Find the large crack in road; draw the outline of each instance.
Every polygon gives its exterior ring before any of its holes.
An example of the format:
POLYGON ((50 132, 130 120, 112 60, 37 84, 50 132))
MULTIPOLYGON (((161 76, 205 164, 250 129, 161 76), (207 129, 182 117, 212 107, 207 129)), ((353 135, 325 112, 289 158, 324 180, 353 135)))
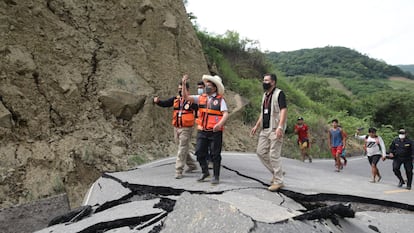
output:
MULTIPOLYGON (((92 214, 98 213, 119 205, 138 200, 149 200, 160 199, 153 207, 164 211, 156 214, 150 214, 133 218, 119 219, 115 221, 101 222, 87 228, 81 232, 96 232, 123 227, 127 227, 138 231, 147 227, 152 227, 151 232, 160 232, 163 227, 163 221, 174 209, 176 202, 173 197, 182 195, 185 191, 191 194, 206 195, 221 195, 226 192, 235 190, 209 192, 201 190, 191 190, 181 189, 164 186, 155 186, 140 184, 131 184, 107 173, 104 173, 101 178, 110 179, 117 182, 131 192, 115 200, 106 202, 101 205, 93 206, 84 206, 76 210, 72 211, 65 216, 59 216, 52 221, 50 225, 61 223, 72 223, 80 220, 92 214)), ((305 207, 302 214, 296 216, 290 219, 296 221, 329 219, 335 224, 339 224, 338 218, 353 218, 356 211, 362 211, 366 210, 393 213, 399 213, 403 212, 410 213, 414 210, 414 205, 383 200, 372 198, 349 195, 326 193, 310 194, 312 195, 304 194, 285 189, 281 189, 278 193, 282 200, 281 205, 285 202, 284 195, 305 207)), ((239 176, 255 181, 266 187, 270 185, 257 178, 249 176, 227 166, 221 166, 227 170, 233 172, 239 176)), ((286 223, 286 221, 276 222, 272 224, 286 223)), ((378 229, 375 225, 370 225, 372 229, 378 229)), ((255 226, 259 223, 252 218, 255 226)), ((253 232, 255 227, 249 231, 253 232)))

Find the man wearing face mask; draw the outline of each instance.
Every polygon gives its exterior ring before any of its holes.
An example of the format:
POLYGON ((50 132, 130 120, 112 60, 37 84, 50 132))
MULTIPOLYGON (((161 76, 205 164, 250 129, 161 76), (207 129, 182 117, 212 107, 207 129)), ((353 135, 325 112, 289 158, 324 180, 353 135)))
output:
MULTIPOLYGON (((221 157, 222 141, 224 126, 228 118, 228 108, 223 96, 224 92, 224 87, 221 79, 219 76, 203 75, 202 79, 205 85, 205 93, 198 95, 190 95, 185 90, 183 93, 183 97, 187 100, 198 104, 199 109, 198 113, 198 117, 196 121, 198 130, 197 135, 196 150, 195 154, 202 170, 202 173, 200 177, 197 181, 202 182, 210 176, 206 159, 210 148, 210 153, 213 164, 213 174, 214 176, 211 180, 211 184, 215 185, 219 184, 219 180, 221 164, 221 157)), ((181 82, 184 84, 188 81, 188 75, 184 75, 181 82)))
POLYGON ((153 101, 159 106, 164 107, 173 107, 173 115, 172 124, 174 127, 174 134, 175 140, 178 144, 178 149, 176 163, 175 167, 176 171, 175 178, 180 180, 183 176, 183 172, 185 164, 189 167, 185 172, 190 172, 197 169, 195 162, 191 157, 189 153, 189 145, 191 138, 192 133, 195 119, 195 110, 197 109, 197 105, 189 101, 184 100, 182 96, 182 90, 185 89, 188 93, 189 85, 187 82, 184 88, 183 87, 180 81, 178 87, 178 95, 170 98, 166 100, 160 100, 158 96, 154 97, 153 101))
MULTIPOLYGON (((205 85, 203 81, 199 81, 197 84, 197 94, 199 95, 203 95, 201 94, 205 93, 205 85)), ((208 168, 211 169, 213 168, 213 163, 212 161, 210 152, 210 148, 207 150, 209 151, 206 157, 208 164, 208 168)), ((196 118, 198 118, 198 113, 197 111, 196 114, 196 118)), ((197 106, 197 110, 198 112, 198 107, 197 106)))
POLYGON ((198 95, 202 95, 204 93, 205 89, 205 85, 203 81, 199 81, 197 84, 197 93, 198 95))
POLYGON ((403 163, 407 178, 407 184, 406 189, 411 190, 413 171, 414 146, 414 142, 406 137, 406 133, 405 129, 400 129, 398 132, 399 136, 393 140, 390 146, 390 153, 389 157, 393 159, 393 171, 395 175, 399 180, 398 187, 402 187, 405 183, 402 177, 400 168, 403 163))
POLYGON ((264 92, 262 100, 261 111, 259 118, 251 131, 251 135, 254 135, 259 128, 260 128, 257 150, 257 154, 264 166, 269 170, 272 175, 272 181, 271 186, 268 187, 268 190, 273 192, 278 190, 284 186, 283 181, 283 174, 281 160, 281 152, 284 132, 286 128, 287 108, 286 98, 284 92, 276 87, 277 79, 276 74, 265 74, 263 77, 263 86, 264 92))

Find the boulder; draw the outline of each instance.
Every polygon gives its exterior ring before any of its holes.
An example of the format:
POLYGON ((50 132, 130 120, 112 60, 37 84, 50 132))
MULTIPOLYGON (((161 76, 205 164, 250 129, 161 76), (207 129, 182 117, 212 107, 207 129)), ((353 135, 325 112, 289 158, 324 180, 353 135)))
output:
POLYGON ((0 127, 9 128, 11 128, 13 124, 12 123, 12 115, 4 105, 0 102, 0 127))
POLYGON ((138 113, 141 108, 142 108, 145 101, 145 96, 137 96, 129 92, 121 90, 113 89, 109 90, 104 90, 99 93, 99 98, 98 98, 101 103, 103 108, 113 114, 117 118, 125 120, 130 120, 134 115, 138 113))

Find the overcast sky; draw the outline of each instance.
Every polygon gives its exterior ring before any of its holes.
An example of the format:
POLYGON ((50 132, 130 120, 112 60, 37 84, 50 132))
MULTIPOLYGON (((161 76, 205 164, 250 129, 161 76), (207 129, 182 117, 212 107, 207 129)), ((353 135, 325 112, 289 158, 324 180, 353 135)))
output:
POLYGON ((228 30, 239 32, 241 37, 259 41, 261 50, 275 51, 276 52, 330 46, 342 46, 353 49, 372 58, 382 60, 391 65, 406 64, 414 64, 414 0, 269 0, 188 0, 186 7, 188 12, 192 12, 197 18, 196 22, 200 29, 210 33, 222 35, 228 30))

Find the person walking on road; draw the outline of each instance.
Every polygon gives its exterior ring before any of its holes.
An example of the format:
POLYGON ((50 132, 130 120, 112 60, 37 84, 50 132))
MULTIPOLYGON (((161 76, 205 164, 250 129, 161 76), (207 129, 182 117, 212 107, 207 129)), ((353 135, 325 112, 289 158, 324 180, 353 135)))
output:
POLYGON ((379 171, 377 167, 377 164, 382 157, 383 162, 386 158, 386 151, 384 142, 382 138, 376 134, 376 129, 374 128, 369 128, 368 131, 368 135, 359 135, 361 130, 357 130, 355 134, 355 138, 365 141, 364 148, 366 154, 368 158, 369 163, 371 167, 372 179, 369 181, 373 183, 378 182, 379 182, 382 178, 379 171))
POLYGON ((345 150, 346 140, 346 135, 343 130, 342 128, 338 127, 338 121, 339 120, 335 119, 331 121, 332 127, 329 131, 328 134, 328 145, 335 160, 336 173, 341 171, 339 170, 343 168, 343 166, 341 162, 341 155, 344 148, 345 150))
POLYGON ((265 74, 263 77, 263 85, 264 93, 262 99, 261 110, 260 115, 255 125, 251 130, 251 136, 255 135, 256 131, 260 128, 260 131, 258 139, 257 154, 262 163, 269 171, 272 175, 272 182, 268 189, 270 191, 276 191, 283 187, 283 175, 281 159, 281 148, 282 150, 284 132, 286 128, 287 112, 287 106, 285 94, 282 90, 276 87, 277 81, 277 76, 274 74, 265 74))
POLYGON ((184 83, 185 87, 184 89, 181 82, 178 85, 178 95, 170 98, 166 100, 160 100, 158 96, 154 97, 153 102, 161 107, 173 107, 172 125, 174 126, 174 136, 175 140, 178 145, 178 149, 176 163, 175 167, 176 171, 175 178, 180 180, 183 176, 183 172, 185 164, 189 167, 185 172, 190 172, 197 169, 195 162, 189 153, 189 145, 193 129, 195 118, 194 116, 196 107, 197 107, 194 103, 185 100, 182 96, 182 90, 186 90, 188 93, 189 85, 184 83))
MULTIPOLYGON (((228 118, 228 108, 223 96, 224 92, 224 87, 221 78, 218 76, 203 75, 202 79, 205 84, 205 93, 198 95, 189 95, 188 92, 184 91, 182 96, 187 100, 193 102, 198 105, 198 117, 196 121, 198 126, 196 146, 196 156, 202 170, 202 174, 197 181, 202 182, 210 176, 208 168, 208 164, 206 158, 210 151, 211 158, 213 162, 213 179, 211 179, 211 184, 215 185, 219 184, 219 180, 221 164, 221 154, 223 134, 224 126, 228 118)), ((188 79, 188 75, 184 75, 182 79, 184 85, 188 79)))
MULTIPOLYGON (((340 156, 341 159, 343 159, 343 167, 345 167, 346 166, 348 161, 347 160, 346 156, 347 152, 346 153, 346 148, 344 148, 343 147, 342 152, 340 156)), ((339 127, 342 131, 343 132, 343 136, 346 138, 348 138, 348 137, 347 133, 343 130, 342 130, 342 126, 340 125, 338 125, 338 129, 339 127)))
POLYGON ((309 131, 308 133, 309 128, 307 124, 305 123, 304 122, 304 118, 300 116, 297 120, 297 123, 294 128, 294 131, 298 136, 297 142, 301 151, 302 161, 304 162, 307 157, 309 159, 309 163, 312 163, 312 158, 309 154, 310 143, 309 136, 309 131))
MULTIPOLYGON (((197 84, 197 94, 199 95, 203 95, 201 94, 205 93, 205 85, 203 81, 199 81, 197 84)), ((211 158, 210 149, 209 150, 209 151, 206 157, 208 164, 208 168, 211 169, 213 168, 213 163, 211 158)), ((198 113, 196 113, 196 118, 198 117, 198 113)))
POLYGON ((414 146, 413 140, 408 139, 405 129, 401 128, 398 132, 398 137, 393 140, 389 148, 390 150, 389 157, 393 159, 393 171, 395 175, 399 180, 398 187, 402 187, 405 183, 402 177, 400 168, 403 163, 407 178, 406 189, 411 190, 413 171, 414 146))

